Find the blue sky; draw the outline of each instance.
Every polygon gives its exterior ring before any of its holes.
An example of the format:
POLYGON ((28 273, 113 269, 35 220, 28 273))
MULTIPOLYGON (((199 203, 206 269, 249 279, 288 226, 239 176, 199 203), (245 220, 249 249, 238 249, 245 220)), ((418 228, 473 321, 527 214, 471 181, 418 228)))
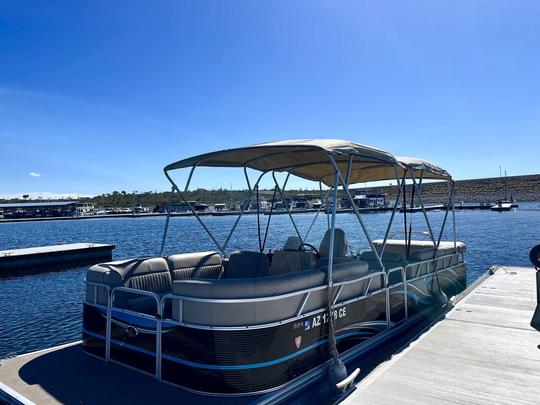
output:
MULTIPOLYGON (((253 143, 290 138, 342 138, 377 147, 399 155, 418 156, 442 165, 458 179, 498 176, 500 164, 510 175, 539 173, 540 121, 540 5, 539 1, 307 1, 145 1, 40 2, 2 0, 0 8, 0 196, 76 194, 92 195, 119 190, 167 190, 162 169, 166 164, 194 154, 253 143)), ((216 171, 198 176, 193 184, 210 188, 243 186, 240 176, 216 171)))

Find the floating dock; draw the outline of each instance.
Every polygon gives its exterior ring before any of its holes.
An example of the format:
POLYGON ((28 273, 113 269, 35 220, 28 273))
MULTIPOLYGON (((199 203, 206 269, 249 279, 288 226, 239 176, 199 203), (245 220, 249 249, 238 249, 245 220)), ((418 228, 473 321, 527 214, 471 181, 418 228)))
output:
POLYGON ((379 366, 358 384, 355 391, 342 403, 349 404, 432 404, 436 403, 455 404, 540 404, 540 333, 529 325, 536 306, 535 272, 534 268, 510 267, 495 268, 494 274, 479 283, 440 321, 400 353, 379 366))
POLYGON ((111 244, 91 243, 73 243, 71 244, 66 244, 18 249, 4 250, 0 251, 0 277, 7 276, 36 273, 45 270, 64 268, 76 265, 91 264, 108 261, 112 260, 112 251, 116 246, 111 244))
MULTIPOLYGON (((500 267, 470 287, 453 309, 442 315, 443 319, 422 334, 420 329, 409 337, 407 347, 403 350, 403 343, 394 349, 394 357, 382 363, 360 381, 352 394, 343 401, 348 404, 487 404, 502 403, 537 404, 540 397, 540 333, 529 326, 536 305, 535 272, 532 268, 500 267)), ((0 361, 0 400, 10 404, 46 404, 69 403, 99 404, 104 402, 134 404, 181 402, 186 403, 202 402, 200 396, 170 385, 161 383, 151 377, 113 363, 105 363, 84 353, 79 342, 69 344, 0 361)), ((305 392, 299 392, 292 401, 296 403, 319 403, 324 400, 317 395, 317 387, 326 386, 321 380, 315 384, 313 379, 305 383, 305 392)), ((205 397, 204 401, 222 405, 230 403, 254 403, 253 398, 219 398, 205 397)), ((290 398, 271 397, 258 399, 268 403, 291 402, 290 398)))

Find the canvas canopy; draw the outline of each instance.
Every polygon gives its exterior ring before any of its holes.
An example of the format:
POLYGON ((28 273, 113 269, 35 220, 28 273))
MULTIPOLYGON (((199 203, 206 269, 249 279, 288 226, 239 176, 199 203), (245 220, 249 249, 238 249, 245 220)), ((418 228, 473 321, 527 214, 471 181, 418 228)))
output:
POLYGON ((351 157, 353 163, 349 178, 349 184, 391 179, 395 179, 397 169, 398 174, 403 172, 405 163, 413 170, 432 170, 431 175, 440 177, 423 176, 431 178, 447 178, 439 173, 448 173, 432 164, 416 159, 410 159, 401 164, 392 154, 378 149, 348 141, 328 139, 309 139, 307 140, 291 140, 266 143, 208 153, 188 158, 166 166, 165 171, 189 167, 244 167, 265 172, 270 171, 285 171, 301 178, 321 182, 328 186, 333 186, 334 165, 332 159, 336 164, 345 178, 351 157))
POLYGON ((448 179, 452 177, 447 171, 436 165, 430 162, 421 159, 408 157, 397 157, 396 159, 400 164, 402 166, 412 170, 417 178, 421 175, 425 178, 434 179, 448 179))

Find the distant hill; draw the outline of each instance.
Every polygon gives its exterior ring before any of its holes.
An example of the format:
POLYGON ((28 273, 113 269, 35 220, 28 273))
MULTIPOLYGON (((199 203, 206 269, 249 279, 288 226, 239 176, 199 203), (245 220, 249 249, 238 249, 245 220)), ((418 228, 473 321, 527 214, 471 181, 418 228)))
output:
MULTIPOLYGON (((504 196, 504 180, 499 178, 476 179, 456 181, 456 203, 462 202, 495 202, 504 196)), ((144 205, 152 208, 159 204, 167 204, 170 194, 166 192, 151 192, 129 193, 122 191, 112 191, 114 192, 89 198, 80 198, 81 202, 92 202, 97 207, 132 207, 136 205, 144 205)), ((540 201, 540 173, 535 175, 513 176, 507 177, 507 183, 508 195, 519 201, 540 201)), ((187 193, 188 200, 209 204, 233 202, 237 202, 246 198, 247 190, 235 190, 219 189, 215 190, 197 189, 187 193)), ((423 201, 428 204, 442 203, 446 201, 447 195, 447 187, 446 182, 423 183, 422 188, 423 201)), ((366 191, 387 194, 387 200, 395 199, 397 191, 395 186, 370 187, 366 191)), ((286 193, 288 197, 305 196, 319 197, 319 190, 290 190, 286 193)), ((267 200, 272 200, 273 190, 260 190, 259 194, 267 200)), ((412 188, 408 186, 406 192, 410 197, 412 188)), ((364 192, 364 188, 356 188, 355 192, 364 192)), ((17 200, 0 200, 2 202, 17 202, 17 200)), ((175 194, 175 202, 180 202, 179 196, 175 194)), ((279 193, 275 198, 279 200, 279 193)))
MULTIPOLYGON (((496 178, 485 178, 483 179, 461 180, 455 182, 455 200, 457 204, 461 201, 468 202, 494 202, 504 197, 504 179, 496 178)), ((508 198, 512 197, 519 201, 540 201, 540 174, 535 175, 513 176, 507 177, 507 190, 508 198)), ((447 186, 446 182, 434 182, 422 184, 422 195, 424 203, 441 203, 446 201, 447 197, 447 186)), ((387 193, 390 199, 395 198, 396 192, 395 187, 383 187, 381 191, 387 193)), ((411 189, 408 186, 406 192, 410 196, 411 189)))

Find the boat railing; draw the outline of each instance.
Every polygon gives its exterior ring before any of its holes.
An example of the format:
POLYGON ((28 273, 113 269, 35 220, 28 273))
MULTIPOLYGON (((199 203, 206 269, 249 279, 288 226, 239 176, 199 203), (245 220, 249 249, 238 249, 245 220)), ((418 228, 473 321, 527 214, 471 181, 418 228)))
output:
POLYGON ((439 256, 425 260, 408 263, 405 269, 405 275, 408 282, 413 281, 425 276, 433 273, 436 271, 446 270, 457 266, 465 262, 463 252, 454 252, 449 254, 439 256))

